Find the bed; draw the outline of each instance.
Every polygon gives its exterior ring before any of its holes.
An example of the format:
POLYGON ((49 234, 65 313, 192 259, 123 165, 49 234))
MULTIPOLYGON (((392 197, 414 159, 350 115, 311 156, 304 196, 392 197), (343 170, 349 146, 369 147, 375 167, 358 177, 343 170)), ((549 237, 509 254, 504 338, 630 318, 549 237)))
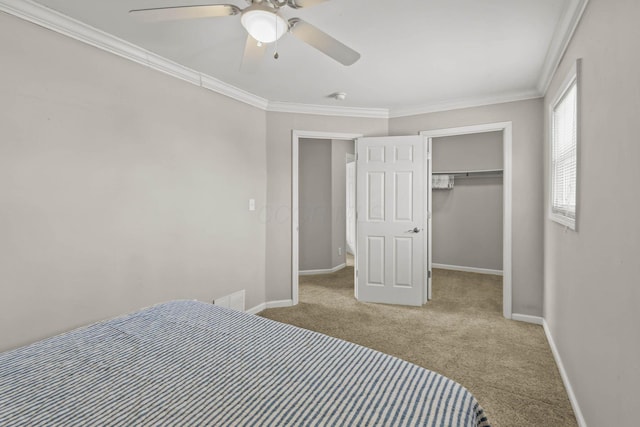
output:
POLYGON ((97 323, 14 350, 0 354, 0 426, 110 425, 311 426, 489 426, 483 410, 469 391, 446 377, 385 354, 321 334, 247 314, 196 301, 173 301, 110 320, 97 323))

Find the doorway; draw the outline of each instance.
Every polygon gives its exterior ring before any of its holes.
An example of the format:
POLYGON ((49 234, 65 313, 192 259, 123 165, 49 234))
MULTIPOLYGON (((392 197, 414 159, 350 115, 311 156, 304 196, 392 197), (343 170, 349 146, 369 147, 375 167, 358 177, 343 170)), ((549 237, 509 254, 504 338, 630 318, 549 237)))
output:
POLYGON ((324 232, 329 239, 323 239, 330 241, 329 252, 321 257, 326 257, 331 266, 327 268, 308 268, 310 264, 306 264, 311 257, 305 257, 301 260, 301 243, 306 244, 312 236, 322 235, 320 227, 310 230, 311 235, 301 235, 301 221, 311 220, 316 225, 323 223, 331 223, 336 215, 330 212, 327 218, 327 209, 320 204, 320 208, 314 211, 313 206, 316 197, 312 194, 306 194, 303 201, 301 197, 300 190, 301 145, 307 140, 349 141, 353 142, 363 135, 346 133, 328 132, 300 131, 294 130, 292 134, 292 267, 291 271, 292 277, 292 299, 295 306, 299 301, 299 274, 316 274, 329 273, 332 269, 342 267, 346 264, 346 236, 341 243, 335 244, 346 232, 346 182, 346 152, 341 154, 336 153, 337 157, 341 158, 340 166, 343 178, 341 184, 336 183, 341 192, 342 209, 339 216, 335 221, 337 226, 335 236, 332 230, 330 236, 324 232), (308 211, 309 205, 301 208, 301 201, 305 203, 310 201, 312 210, 308 211), (341 259, 345 259, 344 263, 336 261, 341 259))
MULTIPOLYGON (((505 318, 511 319, 512 311, 512 268, 511 263, 512 239, 511 234, 512 212, 512 200, 511 196, 512 180, 512 122, 504 122, 488 124, 421 132, 421 135, 426 136, 431 163, 433 159, 433 149, 434 139, 495 132, 501 132, 502 169, 494 166, 483 169, 466 168, 470 170, 449 170, 440 172, 449 172, 438 175, 448 177, 444 179, 436 179, 436 181, 448 181, 450 178, 455 188, 455 176, 458 175, 467 180, 471 175, 489 177, 495 177, 499 175, 502 177, 502 237, 502 269, 503 281, 502 290, 503 314, 505 318)), ((429 205, 433 207, 433 191, 428 193, 429 205)), ((428 256, 432 258, 432 240, 430 238, 428 256)), ((429 264, 433 264, 433 259, 429 259, 429 264)), ((432 227, 432 220, 428 227, 432 227)), ((429 236, 433 235, 430 230, 429 236)), ((434 171, 438 172, 435 166, 434 171)))
POLYGON ((346 154, 345 159, 346 164, 345 166, 346 186, 345 190, 346 196, 345 205, 346 203, 346 210, 345 214, 346 218, 346 264, 351 267, 355 267, 356 244, 356 228, 357 224, 356 209, 356 156, 353 154, 346 154))

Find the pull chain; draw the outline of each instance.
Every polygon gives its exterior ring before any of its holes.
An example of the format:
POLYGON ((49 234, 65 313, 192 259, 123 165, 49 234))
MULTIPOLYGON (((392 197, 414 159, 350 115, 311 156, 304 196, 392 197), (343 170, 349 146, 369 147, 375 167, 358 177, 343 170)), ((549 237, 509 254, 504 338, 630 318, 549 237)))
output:
POLYGON ((278 18, 277 14, 274 14, 275 22, 275 38, 276 36, 275 44, 275 48, 274 59, 278 60, 277 59, 279 58, 278 49, 278 18))

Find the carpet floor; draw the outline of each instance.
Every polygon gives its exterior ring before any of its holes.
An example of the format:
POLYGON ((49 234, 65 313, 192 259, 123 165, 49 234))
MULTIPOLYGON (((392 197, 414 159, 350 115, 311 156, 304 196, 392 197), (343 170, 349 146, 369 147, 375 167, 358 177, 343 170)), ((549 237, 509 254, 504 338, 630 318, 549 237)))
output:
POLYGON ((507 320, 502 315, 502 277, 434 269, 433 284, 433 300, 422 307, 408 307, 358 302, 353 295, 353 266, 332 274, 300 277, 299 302, 298 306, 265 310, 261 316, 353 342, 400 358, 449 377, 469 389, 484 408, 493 427, 530 426, 578 426, 542 326, 507 320))

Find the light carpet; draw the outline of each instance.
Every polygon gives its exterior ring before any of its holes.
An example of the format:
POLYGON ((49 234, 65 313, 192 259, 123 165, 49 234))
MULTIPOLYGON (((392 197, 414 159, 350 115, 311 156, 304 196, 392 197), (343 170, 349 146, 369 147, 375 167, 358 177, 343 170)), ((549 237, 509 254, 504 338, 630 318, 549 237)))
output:
POLYGON ((294 307, 271 309, 259 313, 264 317, 323 333, 387 353, 449 377, 469 389, 484 408, 493 427, 542 425, 547 426, 577 426, 570 403, 542 327, 535 325, 505 319, 502 315, 502 277, 434 269, 433 286, 433 300, 422 307, 407 307, 357 302, 354 297, 353 268, 348 267, 334 274, 300 277, 299 304, 294 307))

